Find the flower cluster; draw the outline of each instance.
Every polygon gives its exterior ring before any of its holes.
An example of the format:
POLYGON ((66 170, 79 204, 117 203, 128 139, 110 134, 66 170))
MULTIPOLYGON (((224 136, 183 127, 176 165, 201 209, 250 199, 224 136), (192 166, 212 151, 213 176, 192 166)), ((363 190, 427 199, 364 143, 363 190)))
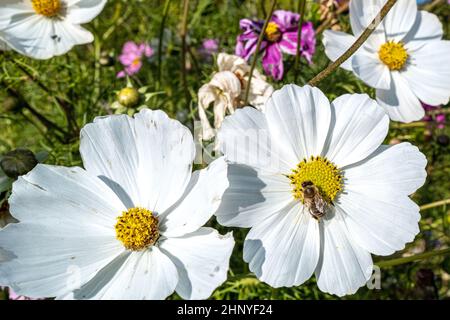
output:
POLYGON ((124 70, 120 71, 117 75, 118 78, 122 78, 128 75, 130 76, 135 74, 139 72, 142 67, 144 58, 150 58, 154 53, 152 48, 148 44, 144 43, 139 44, 132 41, 127 41, 122 48, 122 52, 119 58, 120 63, 124 66, 124 70))

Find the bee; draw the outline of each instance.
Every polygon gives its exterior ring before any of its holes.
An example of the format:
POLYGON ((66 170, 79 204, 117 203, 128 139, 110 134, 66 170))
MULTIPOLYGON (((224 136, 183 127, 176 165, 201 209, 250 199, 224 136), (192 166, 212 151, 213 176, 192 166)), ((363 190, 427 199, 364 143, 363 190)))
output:
POLYGON ((325 215, 328 204, 323 198, 320 193, 319 189, 313 184, 310 180, 302 182, 303 193, 303 197, 305 206, 309 211, 313 218, 318 220, 325 215))

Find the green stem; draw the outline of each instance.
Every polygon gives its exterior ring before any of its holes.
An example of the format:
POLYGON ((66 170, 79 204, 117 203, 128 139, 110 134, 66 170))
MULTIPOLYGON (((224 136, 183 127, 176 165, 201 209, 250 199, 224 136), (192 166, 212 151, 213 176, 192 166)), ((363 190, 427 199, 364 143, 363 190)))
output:
POLYGON ((186 102, 188 105, 190 102, 190 94, 187 82, 186 58, 187 48, 186 35, 187 37, 187 25, 189 9, 189 0, 184 0, 183 18, 182 19, 181 34, 180 32, 182 42, 181 61, 181 80, 184 91, 186 102))
POLYGON ((171 0, 166 0, 163 11, 163 15, 159 31, 158 53, 157 62, 158 60, 158 69, 157 73, 158 79, 157 89, 158 91, 161 86, 162 78, 162 54, 163 44, 164 32, 165 26, 169 11, 170 5, 171 0))
POLYGON ((265 35, 265 31, 270 20, 272 16, 274 10, 277 3, 277 0, 273 0, 272 3, 271 7, 266 17, 265 21, 258 39, 256 47, 253 58, 246 89, 245 94, 244 105, 248 105, 248 100, 251 84, 251 82, 258 57, 258 56, 262 41, 263 40, 265 35))
POLYGON ((330 64, 329 64, 327 68, 322 71, 307 83, 312 86, 316 86, 320 81, 327 77, 339 67, 343 63, 353 55, 369 37, 373 33, 384 18, 388 13, 392 7, 396 4, 397 0, 388 0, 387 2, 369 25, 350 48, 340 56, 337 60, 330 64))
POLYGON ((374 264, 381 268, 386 268, 395 266, 415 261, 428 259, 437 256, 450 254, 450 248, 446 248, 448 249, 444 249, 435 251, 427 252, 407 257, 404 257, 395 259, 376 262, 374 264))
POLYGON ((294 64, 295 80, 296 84, 298 82, 299 66, 301 51, 302 28, 303 23, 306 4, 306 0, 299 0, 298 7, 299 18, 298 33, 297 45, 296 52, 295 62, 294 64))
POLYGON ((53 130, 59 132, 63 134, 65 133, 63 129, 58 126, 58 125, 47 118, 43 115, 41 114, 30 105, 19 92, 11 88, 6 87, 6 85, 5 85, 7 92, 12 96, 13 96, 19 100, 23 104, 23 108, 27 110, 35 117, 49 130, 53 130))
POLYGON ((69 139, 78 135, 79 130, 75 115, 73 105, 69 104, 59 96, 53 94, 51 90, 42 82, 41 82, 39 78, 30 73, 28 69, 24 67, 20 61, 13 59, 13 63, 39 87, 54 99, 59 107, 61 108, 64 113, 66 117, 68 130, 70 135, 73 137, 65 137, 69 139))
POLYGON ((444 199, 446 200, 442 200, 438 201, 423 205, 420 208, 421 211, 426 210, 437 207, 442 206, 449 204, 450 204, 450 199, 444 199))

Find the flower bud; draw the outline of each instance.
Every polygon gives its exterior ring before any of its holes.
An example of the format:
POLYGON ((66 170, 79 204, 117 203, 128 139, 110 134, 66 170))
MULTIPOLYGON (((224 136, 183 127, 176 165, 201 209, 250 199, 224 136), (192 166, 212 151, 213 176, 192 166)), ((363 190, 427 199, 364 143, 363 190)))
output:
POLYGON ((38 162, 33 152, 27 149, 21 148, 16 149, 7 153, 1 158, 0 162, 0 166, 4 173, 9 177, 15 179, 20 176, 25 174, 32 170, 38 163, 38 162))
POLYGON ((139 93, 136 89, 131 87, 129 87, 122 89, 118 94, 118 100, 120 104, 128 108, 136 106, 139 102, 140 97, 139 93))

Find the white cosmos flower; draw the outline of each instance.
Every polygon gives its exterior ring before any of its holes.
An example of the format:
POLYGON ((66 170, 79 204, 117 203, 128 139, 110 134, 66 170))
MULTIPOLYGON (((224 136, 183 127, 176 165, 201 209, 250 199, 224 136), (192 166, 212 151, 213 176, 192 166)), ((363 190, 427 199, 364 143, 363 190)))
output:
POLYGON ((3 39, 11 48, 24 55, 37 59, 48 59, 54 56, 65 54, 75 45, 85 44, 93 41, 93 35, 88 31, 79 25, 87 23, 94 19, 102 10, 107 1, 105 0, 2 0, 0 3, 0 31, 3 35, 3 39))
MULTIPOLYGON (((211 81, 200 88, 198 93, 199 107, 199 115, 202 126, 202 130, 201 139, 208 140, 215 136, 215 131, 211 125, 206 114, 206 111, 212 103, 214 112, 214 128, 219 129, 226 113, 231 114, 239 107, 243 106, 250 71, 250 67, 245 60, 237 56, 219 52, 217 62, 219 71, 213 75, 211 81)), ((265 102, 269 98, 273 91, 273 87, 266 81, 266 77, 256 70, 254 70, 249 92, 249 103, 259 109, 263 107, 265 102)))
POLYGON ((214 228, 202 227, 214 213, 227 186, 227 167, 225 161, 221 158, 210 164, 208 168, 191 173, 195 149, 191 132, 177 121, 169 119, 164 112, 144 109, 133 118, 123 115, 98 118, 82 129, 80 150, 85 168, 40 165, 14 183, 10 204, 11 214, 21 222, 6 226, 0 233, 0 256, 10 256, 9 260, 0 264, 0 285, 9 286, 18 294, 36 298, 53 296, 64 299, 163 299, 175 291, 184 299, 203 299, 209 297, 213 290, 226 279, 229 261, 234 242, 231 232, 222 237, 214 228))
MULTIPOLYGON (((376 89, 377 100, 387 111, 392 120, 407 122, 419 120, 424 116, 424 110, 420 102, 436 106, 448 103, 450 95, 450 41, 442 40, 443 32, 442 24, 436 15, 423 11, 418 11, 416 1, 408 0, 398 0, 380 25, 358 51, 342 65, 343 68, 352 71, 368 85, 376 89)), ((354 36, 336 31, 325 31, 323 40, 325 51, 329 58, 334 61, 348 48, 371 22, 387 0, 351 0, 350 5, 350 21, 354 36)))
POLYGON ((221 150, 231 163, 228 170, 229 187, 224 194, 221 205, 216 213, 219 223, 228 226, 251 228, 244 242, 244 259, 258 278, 274 287, 301 285, 315 273, 319 288, 323 291, 338 295, 352 294, 370 278, 373 266, 371 254, 390 255, 412 241, 418 232, 419 207, 408 197, 425 182, 426 158, 410 143, 403 143, 392 146, 381 145, 388 132, 389 118, 381 107, 365 94, 342 95, 331 103, 318 88, 288 85, 273 93, 263 112, 246 107, 225 118, 218 135, 221 150), (302 183, 310 180, 319 190, 319 194, 328 204, 323 217, 316 221, 305 204, 302 183))

